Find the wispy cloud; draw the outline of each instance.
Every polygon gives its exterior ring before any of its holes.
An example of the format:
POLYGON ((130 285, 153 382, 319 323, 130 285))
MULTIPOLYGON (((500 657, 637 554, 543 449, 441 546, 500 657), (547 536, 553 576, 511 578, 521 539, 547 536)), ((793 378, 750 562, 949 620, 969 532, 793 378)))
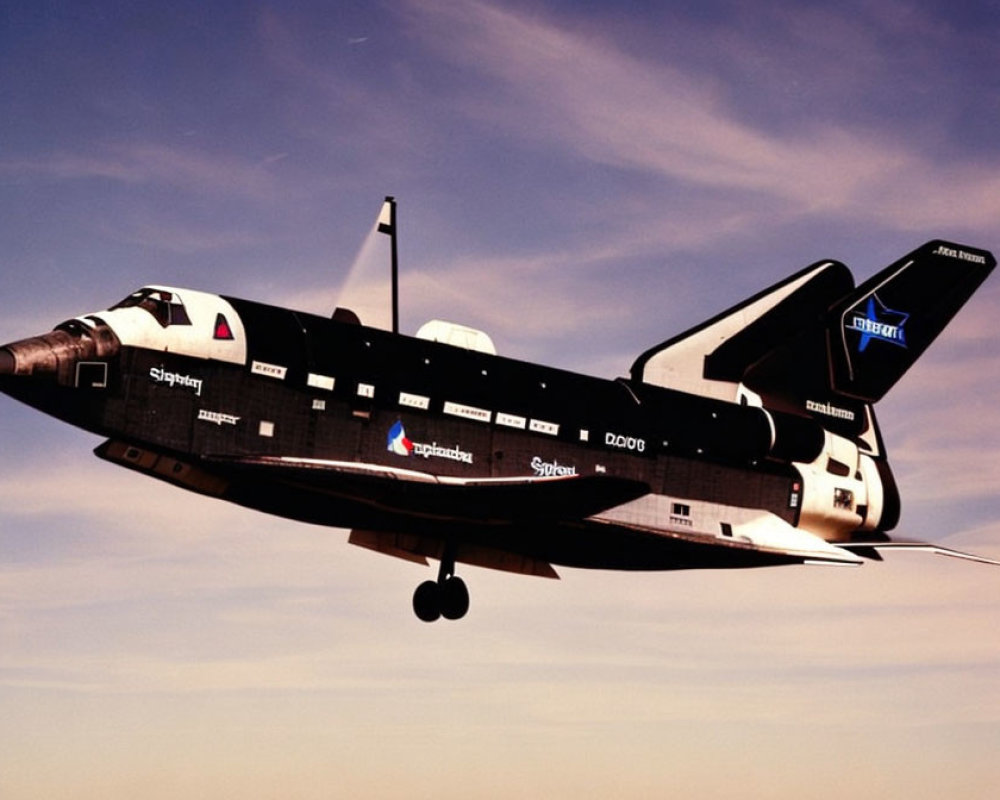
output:
POLYGON ((688 184, 741 192, 768 218, 821 214, 876 220, 886 226, 910 230, 933 224, 982 229, 1000 214, 1000 185, 996 160, 955 166, 913 147, 897 132, 828 118, 780 132, 742 121, 711 78, 672 64, 635 58, 599 36, 583 35, 554 20, 479 3, 412 3, 410 9, 425 47, 494 83, 495 91, 459 99, 465 112, 483 122, 556 147, 567 148, 587 159, 688 184))
MULTIPOLYGON (((419 325, 435 317, 481 329, 526 351, 544 344, 536 340, 549 340, 583 331, 599 330, 631 313, 628 304, 596 286, 586 287, 583 278, 589 268, 615 261, 620 252, 611 244, 601 252, 582 247, 530 254, 525 256, 462 254, 404 270, 400 277, 401 309, 414 328, 403 332, 413 334, 419 325), (596 293, 602 294, 600 302, 593 302, 596 293)), ((388 246, 378 248, 370 237, 341 287, 303 289, 283 293, 272 302, 326 315, 338 304, 356 311, 364 324, 380 327, 388 326, 390 289, 388 246)))
POLYGON ((269 159, 251 163, 228 154, 218 154, 151 143, 132 143, 106 146, 90 153, 57 152, 44 157, 0 159, 0 173, 12 177, 28 176, 42 180, 61 181, 102 180, 148 188, 171 187, 193 192, 201 192, 260 200, 268 197, 275 186, 267 168, 283 158, 269 159))
POLYGON ((247 251, 270 244, 269 237, 259 232, 218 223, 187 219, 170 221, 165 214, 132 213, 113 219, 103 219, 98 224, 101 232, 113 241, 133 244, 167 253, 186 255, 220 251, 224 252, 247 251))

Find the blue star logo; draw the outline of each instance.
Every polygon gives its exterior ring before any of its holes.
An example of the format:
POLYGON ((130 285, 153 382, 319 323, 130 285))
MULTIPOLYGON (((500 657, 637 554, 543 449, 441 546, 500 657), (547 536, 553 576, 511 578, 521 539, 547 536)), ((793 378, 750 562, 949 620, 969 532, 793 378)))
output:
POLYGON ((872 338, 906 348, 907 346, 905 332, 903 328, 910 314, 889 309, 874 293, 867 301, 866 310, 864 316, 856 311, 845 329, 857 331, 861 334, 858 348, 858 352, 864 352, 872 338))

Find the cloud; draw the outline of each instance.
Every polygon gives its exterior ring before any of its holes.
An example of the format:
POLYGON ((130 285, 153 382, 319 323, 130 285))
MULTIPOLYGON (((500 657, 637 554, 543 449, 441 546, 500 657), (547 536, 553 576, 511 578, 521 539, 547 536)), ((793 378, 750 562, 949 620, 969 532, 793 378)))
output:
MULTIPOLYGON (((499 344, 506 342, 523 352, 538 351, 548 341, 573 335, 590 336, 633 312, 626 299, 609 295, 600 280, 589 286, 585 274, 595 266, 615 261, 619 254, 613 244, 598 252, 585 247, 549 250, 523 256, 495 254, 462 254, 405 269, 400 276, 401 315, 413 328, 402 332, 412 334, 422 324, 434 317, 484 330, 499 344)), ((388 247, 376 248, 370 236, 341 287, 303 289, 285 292, 271 302, 326 316, 337 305, 357 312, 364 324, 388 329, 390 288, 388 247)))
POLYGON ((1000 446, 1000 411, 993 400, 1000 392, 1000 358, 995 351, 996 289, 989 283, 958 314, 936 341, 877 408, 891 464, 899 479, 905 508, 910 504, 927 505, 952 504, 955 511, 977 499, 987 500, 996 496, 1000 481, 1000 468, 994 455, 1000 446))
POLYGON ((265 515, 220 500, 197 495, 110 464, 96 462, 85 449, 70 453, 55 466, 40 458, 38 462, 11 464, 0 476, 0 505, 5 508, 2 536, 9 554, 0 569, 4 577, 0 594, 7 603, 34 610, 77 607, 159 598, 165 602, 190 594, 223 597, 249 590, 263 592, 286 584, 290 575, 297 590, 307 592, 329 584, 331 563, 369 554, 350 548, 345 555, 346 531, 302 524, 265 515), (27 550, 28 556, 13 557, 19 550, 27 550), (23 537, 36 537, 29 547, 23 537), (328 558, 331 549, 338 553, 337 558, 328 558), (58 503, 52 500, 57 487, 58 503))
POLYGON ((890 128, 884 131, 861 123, 825 118, 779 131, 742 121, 711 76, 683 67, 631 56, 607 39, 584 34, 544 18, 475 2, 410 3, 415 29, 425 46, 447 60, 483 76, 495 89, 458 98, 463 112, 484 123, 600 163, 654 175, 670 181, 740 193, 757 207, 757 216, 793 218, 804 215, 834 215, 873 221, 892 228, 911 230, 931 224, 983 229, 1000 214, 1000 180, 995 159, 957 165, 927 155, 890 128))
POLYGON ((103 180, 146 188, 167 186, 188 191, 232 196, 255 200, 266 200, 274 190, 274 182, 267 168, 283 159, 268 159, 251 163, 237 157, 151 143, 124 143, 105 147, 92 154, 59 152, 43 157, 8 158, 0 162, 0 174, 16 177, 24 176, 60 181, 103 180))
POLYGON ((104 219, 99 223, 101 231, 110 239, 117 242, 124 242, 177 255, 201 254, 214 251, 226 252, 251 250, 256 247, 266 247, 271 243, 269 237, 260 232, 230 227, 223 223, 193 219, 170 221, 164 212, 153 214, 129 213, 113 219, 104 219))

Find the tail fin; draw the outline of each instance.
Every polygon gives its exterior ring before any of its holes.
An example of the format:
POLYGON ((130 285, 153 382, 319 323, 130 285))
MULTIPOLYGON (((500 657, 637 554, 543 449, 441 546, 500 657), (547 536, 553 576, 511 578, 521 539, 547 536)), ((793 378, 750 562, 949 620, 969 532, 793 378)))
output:
POLYGON ((742 378, 746 385, 765 399, 765 404, 795 412, 804 410, 821 414, 827 423, 831 417, 863 419, 863 406, 880 400, 934 340, 995 266, 995 260, 989 252, 940 241, 932 241, 902 258, 832 304, 817 325, 807 327, 749 367, 742 378))
POLYGON ((938 335, 993 269, 997 262, 989 252, 942 241, 932 241, 868 280, 831 310, 828 320, 832 389, 838 395, 874 402, 882 398, 938 335))
POLYGON ((870 425, 870 404, 880 400, 939 334, 997 263, 989 252, 942 241, 930 241, 855 288, 847 268, 837 262, 821 262, 690 331, 645 352, 632 367, 633 379, 738 402, 748 390, 758 396, 765 407, 813 417, 844 435, 857 436, 870 425))

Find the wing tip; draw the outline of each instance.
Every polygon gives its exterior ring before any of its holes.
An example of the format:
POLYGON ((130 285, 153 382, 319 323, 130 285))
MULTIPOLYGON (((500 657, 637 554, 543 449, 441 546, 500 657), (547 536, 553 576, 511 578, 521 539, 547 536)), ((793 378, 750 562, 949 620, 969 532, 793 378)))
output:
POLYGON ((1000 567, 1000 560, 993 559, 979 554, 970 553, 930 542, 915 540, 893 540, 887 539, 883 541, 865 541, 851 542, 838 545, 843 549, 848 550, 864 558, 869 558, 875 560, 882 560, 881 554, 877 551, 884 549, 907 550, 923 552, 1000 567))

